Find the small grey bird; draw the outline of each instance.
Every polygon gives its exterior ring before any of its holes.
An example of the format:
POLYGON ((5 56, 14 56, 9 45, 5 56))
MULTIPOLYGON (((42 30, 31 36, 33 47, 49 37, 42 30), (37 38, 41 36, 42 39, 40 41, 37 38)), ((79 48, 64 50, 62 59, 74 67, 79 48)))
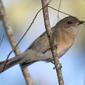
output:
MULTIPOLYGON (((52 40, 54 46, 57 47, 57 57, 59 58, 68 51, 69 47, 70 49, 73 44, 75 40, 76 36, 77 35, 80 28, 80 25, 84 23, 85 23, 84 21, 81 21, 77 18, 73 16, 70 16, 66 17, 61 20, 53 27, 52 28, 52 38, 53 42, 52 40)), ((21 61, 25 64, 25 63, 29 63, 29 61, 23 61, 23 58, 26 58, 25 55, 25 54, 29 48, 30 49, 36 51, 39 53, 45 54, 51 56, 52 56, 50 49, 50 48, 46 32, 44 33, 32 43, 30 47, 25 51, 23 55, 25 56, 20 57, 15 57, 8 60, 7 64, 5 69, 6 69, 18 63, 19 63, 20 65, 21 61)), ((5 61, 4 61, 0 63, 0 73, 3 66, 5 61)), ((31 57, 31 59, 28 55, 29 58, 27 58, 31 60, 35 57, 31 57)), ((28 59, 26 59, 24 59, 26 60, 28 59)))
MULTIPOLYGON (((65 51, 69 51, 68 50, 73 44, 77 34, 78 34, 79 29, 81 24, 85 23, 83 22, 85 21, 81 21, 77 18, 72 16, 67 16, 69 17, 66 17, 58 22, 53 28, 52 26, 52 35, 53 41, 52 41, 55 47, 56 45, 57 47, 57 53, 59 58, 65 53, 67 52, 65 51)), ((48 51, 50 54, 50 46, 48 40, 48 38, 46 33, 47 32, 43 33, 40 37, 36 39, 28 49, 32 49, 38 51, 39 52, 46 53, 47 55, 48 51)))

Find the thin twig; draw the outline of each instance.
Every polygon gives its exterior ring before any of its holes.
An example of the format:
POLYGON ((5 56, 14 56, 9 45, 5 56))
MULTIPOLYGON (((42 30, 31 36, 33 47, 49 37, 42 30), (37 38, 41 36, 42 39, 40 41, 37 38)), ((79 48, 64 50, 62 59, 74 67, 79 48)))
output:
POLYGON ((52 9, 61 13, 69 16, 74 16, 72 15, 67 13, 57 9, 49 5, 47 6, 52 9))
MULTIPOLYGON (((14 48, 16 45, 16 39, 13 33, 12 27, 9 25, 6 13, 2 0, 0 0, 0 15, 2 15, 2 22, 6 32, 8 38, 11 45, 12 49, 14 49, 14 51, 15 55, 19 55, 21 53, 19 48, 18 46, 15 50, 14 48)), ((30 75, 28 71, 28 68, 26 67, 22 67, 22 65, 20 65, 23 75, 25 79, 27 85, 33 85, 33 83, 30 75)))
MULTIPOLYGON (((49 41, 50 49, 51 47, 51 52, 53 57, 56 70, 57 74, 58 80, 59 85, 64 85, 64 83, 61 69, 61 65, 59 61, 57 55, 58 57, 57 53, 54 52, 54 48, 53 43, 50 42, 54 42, 52 40, 52 31, 51 30, 49 18, 48 7, 45 7, 43 10, 43 14, 45 27, 46 28, 47 36, 49 41)), ((41 0, 42 4, 42 8, 43 7, 46 5, 49 0, 41 0)))

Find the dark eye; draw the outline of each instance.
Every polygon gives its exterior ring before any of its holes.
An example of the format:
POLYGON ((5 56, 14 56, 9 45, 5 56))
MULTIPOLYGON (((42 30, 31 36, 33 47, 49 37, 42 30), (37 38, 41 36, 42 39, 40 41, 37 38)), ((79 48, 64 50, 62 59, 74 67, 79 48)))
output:
POLYGON ((72 24, 72 21, 68 21, 67 24, 72 24))

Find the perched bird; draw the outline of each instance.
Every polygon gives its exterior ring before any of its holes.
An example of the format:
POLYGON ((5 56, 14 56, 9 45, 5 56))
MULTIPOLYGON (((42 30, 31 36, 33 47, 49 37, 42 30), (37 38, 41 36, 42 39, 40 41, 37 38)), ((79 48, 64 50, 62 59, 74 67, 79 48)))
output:
MULTIPOLYGON (((85 23, 84 21, 81 21, 77 18, 73 16, 69 16, 67 17, 66 17, 62 19, 53 27, 52 28, 52 42, 53 42, 52 44, 56 47, 57 47, 56 53, 57 51, 57 57, 59 58, 68 51, 69 47, 70 49, 73 44, 76 38, 76 34, 77 35, 80 28, 80 25, 84 23, 85 23)), ((48 38, 46 32, 44 33, 36 39, 26 51, 29 49, 36 51, 39 53, 45 54, 51 56, 52 56, 49 43, 48 38)), ((23 57, 26 55, 24 51, 24 55, 23 53, 24 56, 20 57, 15 57, 11 59, 8 60, 7 65, 7 66, 9 66, 4 69, 8 68, 18 63, 19 63, 19 64, 23 62, 24 64, 27 63, 25 64, 29 63, 29 61, 23 61, 23 58, 26 60, 28 59, 25 59, 27 57, 23 57)), ((0 62, 0 68, 1 66, 0 71, 0 73, 5 61, 2 62, 0 62)), ((31 60, 35 57, 31 57, 31 59, 28 55, 29 58, 27 58, 31 60)), ((35 60, 37 61, 36 57, 35 60)))
MULTIPOLYGON (((52 38, 53 41, 52 41, 55 47, 57 46, 57 54, 59 58, 65 53, 67 52, 65 51, 69 51, 68 50, 73 44, 75 40, 76 36, 78 33, 80 26, 80 25, 84 23, 84 21, 80 21, 78 18, 71 16, 67 16, 69 17, 66 17, 58 22, 53 28, 52 26, 52 36, 53 40, 52 38)), ((50 55, 50 46, 48 40, 48 38, 46 32, 44 33, 38 38, 34 41, 28 49, 32 49, 38 51, 39 52, 46 53, 47 55, 48 51, 50 55)))

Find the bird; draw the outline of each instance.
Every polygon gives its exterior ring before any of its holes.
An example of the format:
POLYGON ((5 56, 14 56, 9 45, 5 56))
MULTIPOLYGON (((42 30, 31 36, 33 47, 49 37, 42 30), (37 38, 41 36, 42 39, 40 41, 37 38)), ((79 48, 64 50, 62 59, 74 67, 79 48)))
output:
MULTIPOLYGON (((72 46, 74 42, 81 27, 81 25, 85 23, 85 21, 80 20, 76 17, 72 16, 68 16, 64 18, 57 22, 55 26, 51 28, 52 32, 52 43, 55 48, 58 48, 56 49, 57 57, 60 58, 72 47, 72 46)), ((32 50, 37 51, 35 52, 41 53, 45 55, 52 56, 51 49, 49 43, 48 36, 47 38, 47 33, 45 32, 37 38, 30 46, 30 47, 27 48, 26 51, 30 50, 28 49, 32 50)), ((11 67, 17 64, 20 64, 23 58, 25 58, 24 56, 20 57, 16 57, 12 58, 7 61, 7 66, 8 66, 7 68, 11 67)), ((6 61, 2 61, 1 63, 0 61, 0 72, 2 72, 2 70, 1 70, 3 66, 6 61)), ((23 65, 30 63, 27 61, 22 63, 24 64, 23 65)), ((29 58, 31 59, 30 56, 29 58)), ((24 52, 23 56, 24 54, 25 54, 24 52)))
MULTIPOLYGON (((69 16, 67 17, 66 17, 61 20, 53 27, 52 28, 52 36, 53 40, 52 38, 53 42, 52 40, 53 43, 52 43, 56 48, 57 46, 57 51, 56 49, 57 53, 57 57, 59 58, 64 55, 73 44, 75 40, 78 33, 78 31, 79 31, 81 26, 80 25, 84 23, 85 23, 84 21, 81 21, 77 18, 73 16, 69 16)), ((41 52, 45 54, 46 53, 47 55, 47 53, 51 54, 51 51, 48 39, 47 34, 45 31, 41 36, 34 41, 28 49, 37 50, 35 51, 41 52)))

